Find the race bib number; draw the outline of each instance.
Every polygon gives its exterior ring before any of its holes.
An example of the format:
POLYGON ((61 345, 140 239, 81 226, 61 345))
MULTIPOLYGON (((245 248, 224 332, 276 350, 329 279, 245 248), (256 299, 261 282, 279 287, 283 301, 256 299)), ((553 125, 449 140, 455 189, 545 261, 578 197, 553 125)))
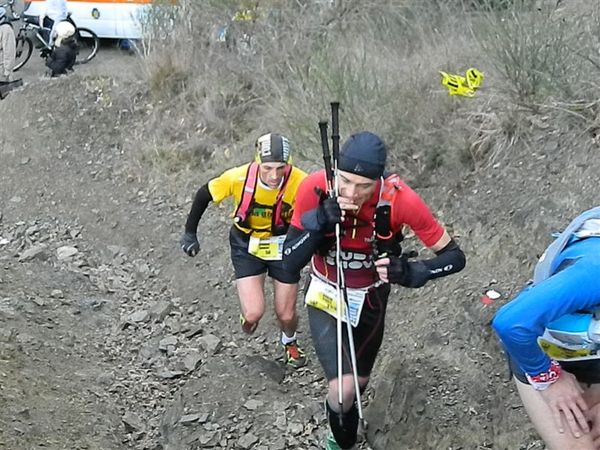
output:
MULTIPOLYGON (((305 299, 305 304, 321 310, 336 318, 337 316, 337 306, 338 292, 336 286, 327 283, 311 274, 311 281, 305 299)), ((357 326, 360 318, 366 295, 368 289, 354 289, 346 288, 349 310, 350 322, 353 327, 357 326)), ((346 305, 342 303, 342 320, 346 322, 347 313, 346 312, 346 305)))
POLYGON ((592 349, 581 346, 570 346, 573 348, 569 348, 567 345, 556 342, 552 342, 542 337, 538 337, 538 344, 543 351, 550 357, 558 361, 578 361, 590 359, 599 359, 600 357, 597 352, 592 350, 592 349))
POLYGON ((252 255, 266 261, 278 261, 282 259, 283 248, 283 244, 285 240, 285 235, 280 236, 274 236, 267 238, 250 237, 248 251, 252 255))

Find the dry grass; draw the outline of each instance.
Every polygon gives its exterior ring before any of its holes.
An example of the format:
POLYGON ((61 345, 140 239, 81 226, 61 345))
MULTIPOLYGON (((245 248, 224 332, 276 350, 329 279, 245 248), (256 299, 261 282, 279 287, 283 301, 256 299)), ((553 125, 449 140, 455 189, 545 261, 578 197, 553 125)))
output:
POLYGON ((550 130, 576 129, 580 132, 597 133, 597 109, 598 87, 595 82, 600 64, 598 53, 600 22, 597 6, 583 2, 583 11, 568 9, 560 2, 495 2, 491 0, 465 1, 462 8, 444 0, 337 0, 333 2, 299 1, 260 1, 256 21, 232 23, 238 1, 181 1, 178 10, 159 8, 149 21, 144 47, 148 90, 156 107, 151 122, 153 154, 172 169, 195 163, 205 167, 248 160, 255 137, 269 130, 289 134, 300 161, 320 162, 317 121, 329 115, 329 101, 341 101, 341 129, 343 136, 365 128, 380 133, 392 148, 391 164, 409 178, 418 179, 439 166, 461 167, 468 170, 494 163, 506 156, 518 141, 527 140, 532 130, 541 123, 550 130), (484 85, 475 98, 450 97, 440 83, 439 70, 460 74, 473 65, 486 74, 484 85), (215 40, 222 25, 229 29, 227 44, 215 40))

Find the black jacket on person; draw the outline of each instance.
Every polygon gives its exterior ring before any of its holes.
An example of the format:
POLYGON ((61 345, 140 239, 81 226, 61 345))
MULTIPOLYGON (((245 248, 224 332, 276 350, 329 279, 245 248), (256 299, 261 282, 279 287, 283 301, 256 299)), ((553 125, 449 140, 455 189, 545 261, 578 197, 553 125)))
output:
POLYGON ((63 41, 60 46, 54 48, 52 52, 47 59, 46 66, 52 70, 51 76, 54 77, 65 74, 69 71, 73 70, 73 67, 75 63, 77 52, 77 44, 74 38, 70 38, 63 41))

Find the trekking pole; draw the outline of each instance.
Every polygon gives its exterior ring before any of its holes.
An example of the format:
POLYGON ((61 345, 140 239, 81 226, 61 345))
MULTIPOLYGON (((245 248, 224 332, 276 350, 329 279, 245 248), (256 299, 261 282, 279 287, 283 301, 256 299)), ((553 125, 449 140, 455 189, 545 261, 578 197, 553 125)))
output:
MULTIPOLYGON (((341 263, 341 227, 339 223, 336 226, 336 257, 337 275, 338 299, 343 299, 343 303, 346 313, 346 322, 348 339, 351 361, 351 366, 354 384, 359 420, 362 427, 366 428, 362 410, 359 380, 358 379, 357 364, 353 333, 350 317, 350 311, 345 281, 345 277, 341 263)), ((334 170, 334 191, 337 198, 339 191, 338 162, 339 160, 339 102, 331 102, 332 118, 332 147, 334 170)), ((342 343, 342 323, 341 325, 342 302, 338 301, 338 315, 337 320, 338 334, 338 400, 341 412, 343 402, 341 377, 342 375, 341 359, 342 343)))
POLYGON ((327 184, 327 190, 329 195, 334 195, 333 188, 333 172, 331 160, 331 155, 329 149, 327 130, 328 125, 327 121, 320 121, 319 124, 320 133, 322 150, 327 184))
MULTIPOLYGON (((340 413, 339 417, 340 425, 343 425, 343 345, 342 308, 346 304, 345 297, 345 290, 343 287, 343 271, 341 268, 341 228, 339 223, 335 224, 336 254, 335 258, 336 264, 336 288, 337 292, 336 313, 336 330, 338 386, 338 405, 340 413)), ((339 155, 339 118, 338 114, 339 108, 339 103, 331 102, 332 126, 332 145, 333 167, 333 196, 338 197, 338 175, 337 170, 339 155)))
MULTIPOLYGON (((340 227, 337 223, 335 227, 336 233, 336 252, 337 282, 336 284, 338 301, 336 303, 336 341, 337 345, 336 350, 337 361, 338 397, 338 404, 340 412, 342 411, 343 397, 343 390, 342 379, 343 373, 342 358, 343 354, 342 349, 342 307, 339 277, 340 257, 339 253, 340 245, 338 238, 340 234, 340 227)), ((334 168, 332 168, 331 153, 330 155, 327 132, 327 121, 320 121, 319 125, 322 149, 324 162, 328 193, 330 197, 336 197, 337 184, 334 180, 334 174, 337 167, 336 160, 334 156, 334 168)), ((337 155, 335 144, 336 141, 332 139, 334 143, 334 155, 337 155)), ((342 424, 342 413, 339 418, 341 426, 342 424)), ((338 124, 332 120, 332 124, 338 124)))

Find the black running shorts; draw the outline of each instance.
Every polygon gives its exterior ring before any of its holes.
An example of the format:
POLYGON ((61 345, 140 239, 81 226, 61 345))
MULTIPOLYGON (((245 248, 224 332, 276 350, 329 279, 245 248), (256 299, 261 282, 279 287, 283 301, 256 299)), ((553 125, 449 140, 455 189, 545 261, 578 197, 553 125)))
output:
MULTIPOLYGON (((357 371, 359 376, 366 377, 370 375, 383 339, 385 315, 390 289, 390 284, 384 284, 369 291, 365 300, 358 325, 353 328, 353 335, 357 360, 357 371)), ((316 308, 309 306, 308 311, 309 322, 314 348, 328 380, 331 380, 338 377, 337 362, 337 323, 336 318, 316 308)), ((345 321, 342 328, 343 332, 343 374, 352 374, 350 354, 348 346, 347 327, 345 321)))
POLYGON ((291 273, 284 270, 282 261, 266 261, 248 253, 249 238, 250 236, 244 233, 236 227, 232 226, 230 232, 229 241, 230 239, 231 258, 235 273, 236 279, 268 273, 268 276, 282 283, 291 284, 299 283, 300 278, 300 273, 291 273))

